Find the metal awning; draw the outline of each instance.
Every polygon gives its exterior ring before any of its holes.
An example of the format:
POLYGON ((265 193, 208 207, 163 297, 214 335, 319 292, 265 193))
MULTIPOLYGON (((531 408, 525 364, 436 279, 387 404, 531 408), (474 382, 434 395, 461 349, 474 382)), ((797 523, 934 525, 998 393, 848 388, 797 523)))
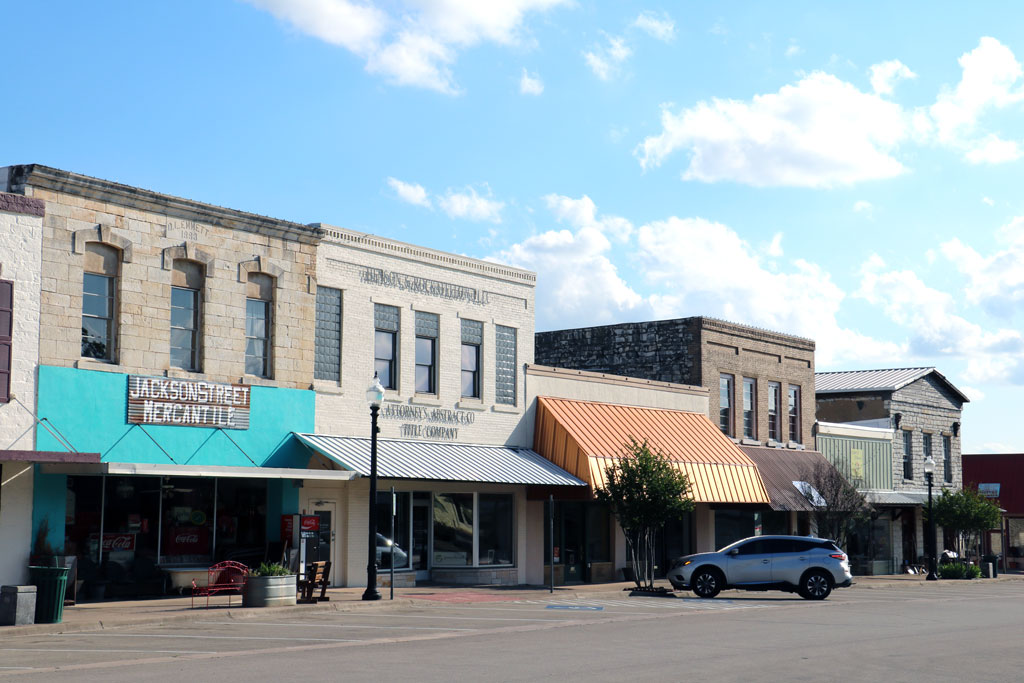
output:
MULTIPOLYGON (((796 482, 806 483, 806 479, 813 476, 821 468, 833 469, 832 465, 818 451, 802 450, 793 450, 760 446, 739 446, 740 450, 750 458, 756 465, 771 499, 770 508, 777 511, 813 511, 822 506, 816 502, 808 499, 803 486, 798 486, 796 482)), ((812 485, 811 491, 818 493, 812 485)))
POLYGON ((50 463, 100 463, 101 453, 90 453, 55 451, 9 450, 0 450, 0 462, 50 463))
POLYGON ((928 495, 927 492, 906 491, 862 491, 867 501, 874 505, 899 506, 914 506, 927 504, 928 495))
POLYGON ((75 463, 45 464, 41 466, 43 473, 68 474, 162 476, 180 476, 234 478, 282 479, 328 480, 343 481, 357 477, 358 473, 350 471, 321 469, 226 466, 188 465, 138 463, 102 462, 104 463, 84 464, 75 463))
MULTIPOLYGON (((585 482, 569 474, 531 450, 512 447, 378 439, 378 476, 387 479, 449 481, 535 485, 587 486, 585 482)), ((365 438, 295 433, 296 437, 307 446, 345 468, 367 476, 370 471, 370 438, 365 438)))

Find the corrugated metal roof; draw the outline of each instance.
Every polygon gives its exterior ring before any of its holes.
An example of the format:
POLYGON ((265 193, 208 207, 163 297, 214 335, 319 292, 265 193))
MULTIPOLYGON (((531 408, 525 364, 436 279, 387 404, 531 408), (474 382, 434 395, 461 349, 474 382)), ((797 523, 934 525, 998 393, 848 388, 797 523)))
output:
POLYGON ((829 461, 816 451, 803 451, 762 447, 740 446, 740 450, 755 463, 771 499, 770 505, 773 510, 786 511, 812 511, 817 508, 793 485, 793 481, 806 481, 814 469, 822 465, 831 468, 829 461))
POLYGON ((895 391, 929 374, 934 374, 955 394, 965 402, 969 402, 969 399, 933 367, 919 367, 915 368, 906 368, 829 372, 815 373, 815 392, 819 394, 842 393, 860 391, 895 391))
POLYGON ((624 454, 631 439, 646 440, 652 449, 665 455, 678 470, 687 474, 692 487, 692 496, 696 502, 735 503, 769 503, 769 496, 753 462, 702 413, 698 413, 545 397, 538 397, 537 450, 547 457, 556 458, 574 474, 599 489, 605 485, 605 468, 624 454), (566 447, 571 440, 584 457, 570 458, 546 450, 566 447), (566 434, 551 433, 549 438, 542 435, 559 426, 566 434), (544 424, 549 415, 554 418, 555 425, 544 424))
MULTIPOLYGON (((497 446, 378 439, 378 476, 382 478, 399 479, 542 485, 586 486, 586 482, 579 480, 531 450, 497 446)), ((349 470, 368 476, 370 472, 370 439, 366 438, 294 433, 300 441, 349 470)))

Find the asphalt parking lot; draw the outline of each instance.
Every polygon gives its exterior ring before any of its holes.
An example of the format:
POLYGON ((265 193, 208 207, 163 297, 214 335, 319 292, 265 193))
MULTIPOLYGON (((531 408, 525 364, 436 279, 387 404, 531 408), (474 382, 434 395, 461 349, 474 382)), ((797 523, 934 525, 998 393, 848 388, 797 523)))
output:
POLYGON ((0 639, 0 675, 27 675, 31 678, 93 680, 181 679, 181 673, 193 672, 199 681, 215 677, 221 680, 260 680, 289 672, 323 679, 325 661, 341 667, 352 679, 374 678, 373 669, 359 669, 367 661, 387 660, 397 673, 435 681, 449 678, 441 668, 417 669, 417 661, 455 661, 451 657, 483 662, 474 652, 496 647, 521 653, 507 666, 492 671, 499 680, 529 680, 533 675, 531 652, 539 659, 582 642, 598 647, 583 661, 596 665, 592 678, 601 679, 601 642, 622 643, 625 635, 653 643, 658 634, 677 632, 693 644, 705 636, 711 652, 723 643, 714 632, 737 633, 773 628, 761 640, 796 635, 817 623, 822 629, 847 627, 848 633, 835 632, 837 644, 867 627, 866 636, 874 619, 893 624, 891 614, 923 627, 937 611, 939 624, 955 616, 969 626, 971 614, 984 609, 996 623, 1005 617, 993 605, 1024 604, 1024 583, 944 585, 931 590, 898 588, 838 590, 825 602, 810 602, 788 594, 727 592, 712 600, 700 600, 687 593, 659 597, 602 594, 584 598, 531 598, 391 607, 353 612, 324 611, 233 620, 211 609, 192 622, 80 632, 13 636, 0 639))

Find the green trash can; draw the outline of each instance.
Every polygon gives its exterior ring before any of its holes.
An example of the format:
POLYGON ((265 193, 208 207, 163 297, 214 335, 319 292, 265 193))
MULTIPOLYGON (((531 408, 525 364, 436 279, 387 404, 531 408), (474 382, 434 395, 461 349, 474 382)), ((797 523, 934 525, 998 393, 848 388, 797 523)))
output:
POLYGON ((55 566, 51 567, 35 566, 29 566, 31 583, 37 586, 35 618, 35 623, 45 624, 56 623, 61 623, 69 567, 55 566))

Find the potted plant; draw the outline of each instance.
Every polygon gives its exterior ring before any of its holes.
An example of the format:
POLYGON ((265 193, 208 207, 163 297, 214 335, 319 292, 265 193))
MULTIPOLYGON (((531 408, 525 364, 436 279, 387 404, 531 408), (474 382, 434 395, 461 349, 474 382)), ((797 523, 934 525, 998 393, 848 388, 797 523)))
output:
POLYGON ((250 574, 246 582, 243 599, 243 606, 250 607, 261 607, 291 605, 295 605, 297 596, 296 577, 288 568, 281 564, 264 562, 250 574))

